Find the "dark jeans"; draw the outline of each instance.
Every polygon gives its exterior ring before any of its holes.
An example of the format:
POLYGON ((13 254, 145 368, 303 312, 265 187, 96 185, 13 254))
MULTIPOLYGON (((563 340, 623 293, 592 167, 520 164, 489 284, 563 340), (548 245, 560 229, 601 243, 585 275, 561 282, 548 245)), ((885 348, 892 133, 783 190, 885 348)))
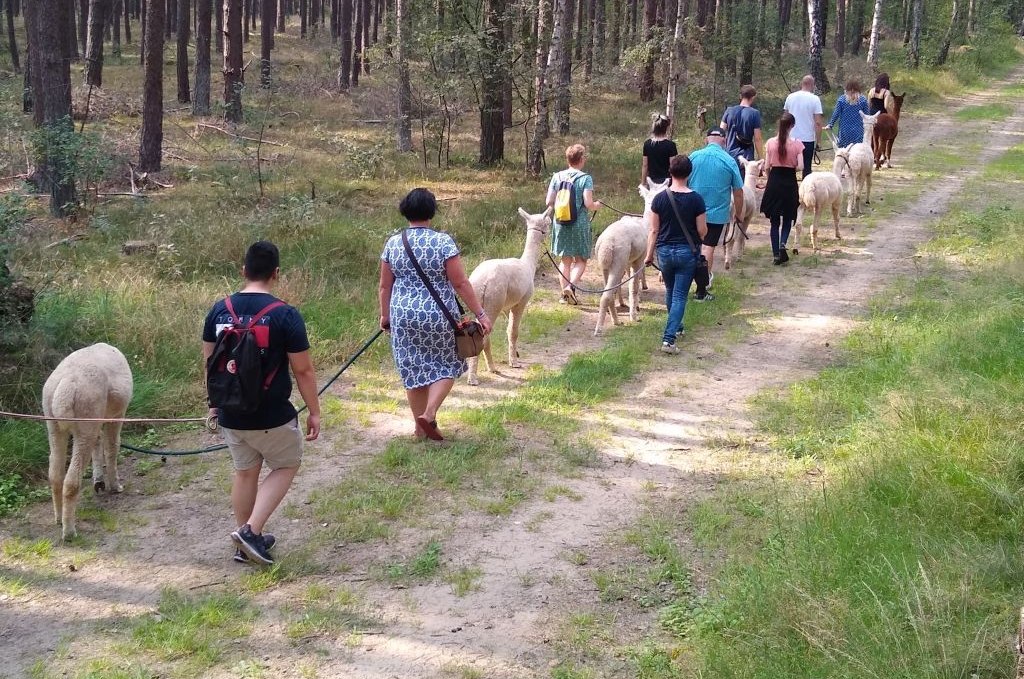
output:
POLYGON ((774 256, 778 257, 781 249, 785 249, 791 231, 792 221, 787 217, 775 215, 770 218, 770 236, 773 254, 774 256), (780 226, 781 228, 781 240, 780 237, 780 226))
POLYGON ((802 177, 805 178, 812 172, 812 168, 814 155, 816 144, 813 142, 803 142, 804 146, 803 159, 803 173, 802 177))
POLYGON ((657 253, 666 291, 666 306, 668 310, 668 317, 662 342, 674 344, 677 335, 681 329, 687 300, 698 260, 687 243, 682 245, 665 245, 657 247, 657 253))

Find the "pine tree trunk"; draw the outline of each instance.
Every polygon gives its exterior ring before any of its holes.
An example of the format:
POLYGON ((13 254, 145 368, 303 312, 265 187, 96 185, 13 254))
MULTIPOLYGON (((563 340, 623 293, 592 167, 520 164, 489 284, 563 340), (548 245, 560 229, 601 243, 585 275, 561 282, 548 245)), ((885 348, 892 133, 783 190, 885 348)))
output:
POLYGON ((372 45, 370 41, 371 22, 371 18, 373 10, 373 0, 360 0, 363 6, 362 18, 361 46, 360 51, 363 74, 369 74, 370 68, 367 52, 372 45))
MULTIPOLYGON (((503 128, 511 128, 512 120, 514 105, 514 91, 512 55, 508 47, 514 43, 513 6, 498 7, 499 21, 501 28, 501 62, 503 74, 502 81, 502 114, 503 128)), ((522 53, 525 55, 530 53, 528 40, 522 43, 522 53)), ((520 4, 517 9, 523 9, 520 4)))
POLYGON ((405 153, 412 150, 411 120, 412 97, 409 67, 407 53, 410 27, 409 6, 409 0, 395 0, 395 36, 396 58, 398 73, 398 109, 397 148, 398 152, 405 153))
MULTIPOLYGON (((594 53, 594 44, 596 33, 596 24, 597 0, 587 0, 588 17, 590 18, 590 26, 589 35, 585 45, 583 58, 584 64, 584 81, 589 82, 593 76, 594 53)), ((579 36, 579 41, 583 40, 582 32, 579 36)))
MULTIPOLYGON (((77 34, 78 38, 78 48, 83 56, 88 53, 88 35, 89 17, 91 10, 91 0, 77 0, 78 6, 77 34)), ((71 11, 71 22, 75 21, 74 11, 71 11)), ((69 0, 73 9, 76 0, 69 0)))
POLYGON ((223 0, 224 17, 223 21, 224 85, 224 97, 225 119, 231 122, 242 122, 242 90, 244 83, 243 60, 243 0, 223 0))
POLYGON ((215 50, 217 54, 222 55, 224 50, 224 42, 225 34, 224 29, 225 11, 224 6, 225 0, 214 0, 215 6, 212 11, 214 19, 214 28, 213 33, 215 50))
POLYGON ((764 45, 767 41, 766 17, 767 13, 767 0, 759 0, 758 5, 756 24, 756 45, 764 45))
POLYGON ((86 77, 87 84, 97 87, 102 87, 103 53, 103 34, 110 6, 110 0, 89 0, 88 29, 86 55, 86 77))
POLYGON ((193 116, 208 116, 211 112, 211 51, 212 7, 211 0, 197 0, 196 17, 196 51, 195 88, 192 112, 193 116))
POLYGON ((610 20, 611 28, 610 45, 607 62, 613 66, 617 66, 619 62, 622 46, 622 26, 624 11, 624 0, 610 0, 612 9, 610 20))
POLYGON ((936 60, 936 65, 940 66, 945 64, 948 58, 950 48, 953 39, 959 35, 960 11, 961 3, 957 0, 953 0, 950 22, 939 50, 936 60))
POLYGON ((656 64, 659 57, 657 48, 655 44, 655 33, 657 22, 657 15, 658 5, 657 0, 644 0, 644 21, 643 26, 644 40, 647 44, 646 55, 640 74, 639 83, 639 94, 641 102, 650 102, 655 98, 656 88, 654 73, 656 64))
POLYGON ((911 31, 910 41, 907 58, 908 67, 915 69, 919 68, 920 64, 920 45, 922 26, 923 4, 923 0, 912 0, 912 8, 911 31))
POLYGON ((13 68, 16 74, 21 72, 20 55, 18 50, 14 22, 14 0, 6 0, 6 25, 9 51, 13 68))
POLYGON ((164 20, 165 36, 167 40, 173 37, 177 22, 177 0, 166 0, 164 20))
POLYGON ((145 79, 144 83, 142 113, 142 123, 139 170, 145 172, 159 171, 161 169, 163 128, 163 61, 165 8, 163 0, 149 0, 146 31, 145 79))
POLYGON ((846 43, 846 0, 836 0, 837 13, 836 17, 835 42, 834 48, 836 53, 837 61, 842 59, 845 55, 846 43))
POLYGON ((140 65, 144 65, 145 55, 145 29, 147 21, 147 0, 139 0, 140 4, 140 65))
POLYGON ((124 15, 124 39, 127 44, 131 44, 132 40, 131 27, 131 13, 127 11, 127 7, 126 5, 124 15))
POLYGON ((792 12, 792 0, 779 0, 778 9, 778 25, 776 34, 773 54, 776 65, 781 62, 782 45, 785 41, 792 12))
POLYGON ((680 84, 685 85, 684 79, 687 67, 685 50, 683 41, 685 37, 685 21, 688 17, 689 11, 689 0, 679 0, 676 11, 675 24, 669 58, 669 74, 667 83, 666 110, 665 114, 672 122, 672 130, 677 129, 677 94, 680 84))
POLYGON ((354 26, 353 55, 351 69, 351 84, 353 87, 358 86, 360 73, 362 72, 362 39, 363 18, 366 2, 365 0, 354 0, 354 26))
POLYGON ((968 38, 974 38, 976 31, 976 19, 977 15, 976 0, 969 0, 968 5, 967 28, 967 34, 968 38))
POLYGON ((882 10, 882 0, 875 0, 867 57, 867 63, 873 71, 877 72, 879 60, 878 46, 880 25, 882 10))
POLYGON ((543 142, 550 134, 548 108, 548 102, 550 95, 550 89, 547 84, 548 67, 551 44, 548 32, 548 26, 552 19, 552 0, 539 0, 537 10, 537 47, 535 57, 535 73, 534 88, 535 92, 534 133, 530 141, 527 159, 527 170, 534 176, 539 176, 543 163, 543 142))
POLYGON ((576 0, 574 11, 576 24, 574 47, 574 58, 577 65, 583 61, 584 30, 586 26, 586 11, 589 0, 576 0))
POLYGON ((351 0, 340 0, 340 9, 338 18, 339 44, 339 55, 338 86, 341 91, 348 91, 351 85, 352 63, 352 33, 351 28, 353 8, 351 0))
MULTIPOLYGON (((30 0, 24 7, 29 49, 34 119, 36 126, 46 131, 37 159, 40 190, 50 192, 50 211, 53 216, 62 217, 73 211, 76 203, 75 181, 71 173, 72 158, 62 139, 73 133, 73 124, 71 118, 71 75, 67 54, 70 25, 64 13, 73 14, 72 8, 62 4, 61 0, 30 0)), ((70 37, 74 43, 74 33, 70 37)))
POLYGON ((500 15, 503 9, 503 0, 485 0, 482 10, 482 29, 481 46, 482 72, 480 122, 481 131, 479 153, 479 164, 490 166, 500 162, 504 157, 504 140, 503 93, 506 76, 504 64, 504 29, 500 15))
POLYGON ((252 12, 252 0, 242 0, 242 23, 243 39, 244 43, 249 43, 251 38, 250 33, 250 19, 252 12))
POLYGON ((851 7, 853 14, 852 18, 853 22, 848 44, 850 52, 852 56, 859 56, 863 45, 863 38, 865 23, 865 0, 853 0, 851 7))
POLYGON ((594 58, 599 66, 599 73, 607 62, 606 47, 606 0, 596 0, 592 13, 592 37, 594 58))
POLYGON ((743 5, 744 10, 743 23, 743 31, 744 35, 739 74, 739 85, 749 84, 753 82, 754 53, 756 48, 758 29, 757 11, 753 5, 753 0, 746 0, 743 5))
MULTIPOLYGON (((66 0, 60 5, 58 13, 52 16, 63 22, 62 33, 65 40, 65 57, 73 61, 79 61, 81 52, 84 52, 84 35, 87 25, 87 18, 84 25, 80 17, 77 23, 79 33, 76 33, 76 11, 78 11, 73 0, 66 0)), ((87 0, 85 0, 85 6, 84 11, 87 17, 88 7, 87 0)), ((39 20, 43 20, 42 14, 39 20)))
POLYGON ((274 33, 277 10, 277 0, 262 0, 260 26, 261 36, 261 56, 260 61, 261 87, 270 89, 272 82, 272 63, 271 59, 274 42, 274 33))
POLYGON ((111 49, 112 55, 118 58, 122 56, 121 41, 121 19, 124 0, 113 0, 112 13, 111 20, 108 25, 111 30, 111 49))
POLYGON ((276 29, 278 33, 286 33, 286 21, 287 17, 285 0, 277 0, 276 15, 277 25, 276 29))
MULTIPOLYGON (((182 103, 191 103, 189 57, 188 48, 191 35, 191 15, 190 0, 179 0, 178 13, 176 66, 177 84, 177 102, 182 103)), ((197 0, 198 3, 205 0, 197 0)))
POLYGON ((831 88, 823 64, 823 54, 826 32, 826 19, 825 12, 826 0, 807 0, 807 8, 809 31, 808 72, 815 78, 817 93, 826 92, 831 88))
POLYGON ((570 116, 573 52, 573 33, 575 5, 574 0, 563 0, 562 5, 562 34, 560 43, 556 90, 554 118, 559 135, 567 135, 570 131, 570 116))
POLYGON ((308 30, 309 6, 309 0, 300 0, 299 12, 300 16, 300 38, 306 38, 308 30))
POLYGON ((376 45, 379 40, 383 0, 373 0, 374 10, 373 15, 371 44, 376 45))

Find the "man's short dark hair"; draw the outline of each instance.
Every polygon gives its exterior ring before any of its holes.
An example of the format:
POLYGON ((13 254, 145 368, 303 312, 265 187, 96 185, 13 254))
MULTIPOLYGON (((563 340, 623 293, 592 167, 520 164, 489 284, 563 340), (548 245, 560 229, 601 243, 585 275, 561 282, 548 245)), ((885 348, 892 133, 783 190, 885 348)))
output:
POLYGON ((248 248, 244 261, 245 275, 248 280, 260 282, 268 282, 280 265, 280 255, 277 246, 269 241, 262 240, 254 243, 248 248))
POLYGON ((692 163, 689 157, 683 153, 670 158, 669 169, 670 174, 673 178, 680 179, 687 179, 690 175, 692 171, 692 163))
POLYGON ((741 99, 747 100, 751 100, 757 95, 757 91, 753 86, 748 84, 741 87, 740 92, 741 99))
POLYGON ((437 202, 433 193, 427 189, 423 188, 415 188, 402 200, 399 206, 400 213, 410 222, 419 222, 432 220, 436 214, 437 208, 437 202))

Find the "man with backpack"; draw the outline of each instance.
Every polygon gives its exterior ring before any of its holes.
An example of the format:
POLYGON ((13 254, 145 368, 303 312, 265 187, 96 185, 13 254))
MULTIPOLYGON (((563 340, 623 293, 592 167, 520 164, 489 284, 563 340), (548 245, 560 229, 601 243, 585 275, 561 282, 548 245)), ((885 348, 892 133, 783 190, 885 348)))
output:
POLYGON ((290 400, 291 384, 290 369, 309 412, 306 422, 305 441, 314 441, 320 434, 320 410, 315 371, 311 361, 305 323, 298 311, 270 294, 279 276, 279 249, 267 240, 254 243, 246 253, 243 271, 245 285, 242 290, 216 303, 206 317, 203 334, 203 354, 211 415, 215 415, 232 457, 234 469, 231 496, 237 529, 230 535, 237 548, 234 560, 265 565, 274 564, 270 551, 276 539, 262 529, 287 493, 301 463, 303 440, 295 408, 290 400), (260 486, 259 477, 264 463, 271 470, 260 486))
POLYGON ((757 157, 764 158, 764 145, 762 133, 762 121, 760 111, 752 106, 757 95, 756 89, 750 84, 741 87, 740 92, 741 100, 739 104, 727 108, 721 120, 720 127, 726 134, 726 141, 725 148, 736 161, 742 178, 745 169, 739 163, 738 159, 742 157, 749 161, 753 161, 757 157))

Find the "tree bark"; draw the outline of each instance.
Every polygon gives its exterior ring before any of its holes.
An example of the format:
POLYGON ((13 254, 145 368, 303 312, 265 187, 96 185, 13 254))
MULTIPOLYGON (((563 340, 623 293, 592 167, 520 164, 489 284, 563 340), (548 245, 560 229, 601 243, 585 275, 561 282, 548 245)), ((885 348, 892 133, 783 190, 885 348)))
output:
POLYGON ((110 0, 89 0, 87 47, 86 52, 86 66, 87 84, 97 87, 102 87, 103 53, 103 35, 109 9, 110 0))
POLYGON ((309 0, 300 0, 299 12, 300 16, 300 38, 307 38, 308 22, 309 0))
POLYGON ((131 27, 131 13, 127 11, 127 6, 125 6, 124 17, 124 39, 127 44, 131 44, 132 40, 131 27))
POLYGON ((18 50, 14 22, 14 0, 7 0, 6 5, 6 25, 9 49, 13 70, 17 73, 21 73, 20 55, 18 50))
POLYGON ((837 59, 837 61, 842 59, 845 55, 846 41, 846 0, 836 0, 837 15, 836 16, 835 42, 834 47, 837 59))
POLYGON ((140 65, 144 65, 145 57, 145 29, 147 22, 147 0, 139 0, 140 4, 140 50, 139 54, 140 58, 140 65))
MULTIPOLYGON (((76 7, 73 0, 67 0, 58 7, 58 12, 50 17, 63 22, 62 33, 66 42, 65 47, 65 57, 76 62, 80 60, 80 55, 85 49, 80 47, 80 43, 84 46, 84 37, 76 33, 76 7)), ((79 19, 77 30, 84 34, 85 28, 79 19)), ((44 20, 43 15, 39 15, 40 21, 44 20)), ((86 2, 85 10, 87 14, 88 6, 86 2)))
POLYGON ((680 84, 685 85, 684 79, 687 67, 686 58, 686 52, 683 48, 683 40, 685 36, 685 25, 689 12, 689 0, 679 0, 676 11, 675 24, 669 58, 669 72, 667 84, 666 107, 666 116, 670 118, 673 130, 677 128, 677 113, 676 109, 678 88, 680 84))
POLYGON ((903 0, 903 9, 902 13, 904 34, 903 35, 903 42, 904 48, 908 46, 911 38, 912 24, 912 14, 913 0, 903 0))
POLYGON ((362 45, 363 37, 362 33, 363 25, 363 14, 365 10, 366 0, 354 0, 353 11, 354 16, 353 18, 354 36, 352 41, 353 49, 351 69, 351 85, 354 87, 358 86, 359 77, 362 70, 362 45))
POLYGON ((624 4, 623 0, 610 0, 612 10, 610 19, 611 33, 609 37, 610 45, 608 52, 608 63, 614 66, 618 65, 621 52, 623 29, 622 25, 624 12, 624 4))
POLYGON ((743 39, 739 77, 739 85, 749 84, 753 82, 754 55, 756 47, 758 31, 758 24, 757 11, 754 7, 754 0, 745 0, 742 6, 744 11, 743 22, 743 39))
MULTIPOLYGON (((863 37, 865 25, 865 14, 866 4, 865 0, 853 0, 851 6, 852 13, 852 29, 850 33, 848 44, 849 50, 852 56, 859 56, 863 45, 863 37)), ((851 17, 847 17, 848 21, 851 17)))
POLYGON ((920 64, 920 45, 922 26, 923 0, 912 0, 912 12, 910 41, 907 58, 908 67, 915 69, 919 68, 920 64))
POLYGON ((559 46, 554 119, 559 133, 564 136, 570 132, 570 115, 573 54, 573 33, 575 4, 575 0, 562 0, 561 40, 559 46))
POLYGON ((165 7, 164 0, 149 0, 146 31, 145 76, 143 95, 142 125, 139 169, 144 172, 158 171, 161 169, 162 155, 163 120, 163 62, 165 7))
POLYGON ((250 19, 253 11, 252 4, 253 0, 242 0, 242 30, 244 43, 250 43, 250 19))
POLYGON ((397 146, 398 152, 405 153, 412 150, 411 117, 412 98, 409 67, 407 53, 410 27, 409 16, 409 0, 395 0, 395 42, 396 50, 395 54, 398 72, 398 107, 397 146))
POLYGON ((347 91, 351 85, 352 63, 352 33, 351 29, 353 8, 351 0, 340 0, 340 10, 337 22, 340 34, 339 47, 339 55, 338 86, 341 91, 347 91))
POLYGON ((373 11, 373 0, 361 0, 363 5, 362 18, 361 45, 360 52, 362 68, 364 74, 370 73, 370 66, 366 52, 372 45, 370 39, 371 23, 371 19, 373 11))
POLYGON ((819 93, 826 92, 831 88, 823 64, 823 54, 826 32, 826 23, 825 10, 826 0, 807 0, 807 8, 809 31, 808 71, 816 79, 816 88, 819 93))
POLYGON ((941 66, 947 62, 952 40, 959 35, 960 12, 961 3, 957 0, 953 0, 950 22, 940 47, 936 60, 936 65, 941 66))
POLYGON ((121 44, 121 19, 123 8, 124 0, 113 0, 111 20, 108 25, 111 30, 111 51, 113 56, 118 57, 122 57, 121 44))
POLYGON ((645 53, 646 55, 641 69, 639 81, 639 94, 641 102, 650 102, 655 98, 656 88, 654 73, 656 64, 659 57, 655 39, 658 5, 657 0, 644 0, 644 39, 646 43, 645 53))
POLYGON ((576 63, 580 63, 583 59, 584 31, 586 24, 586 10, 588 7, 588 0, 576 0, 574 9, 576 25, 574 47, 574 56, 576 63))
POLYGON ((878 47, 879 34, 882 10, 882 0, 875 0, 867 57, 867 62, 873 72, 877 72, 879 60, 878 47))
POLYGON ((242 10, 243 0, 224 0, 223 8, 224 12, 223 48, 224 58, 224 95, 225 119, 231 122, 242 122, 242 91, 244 84, 243 61, 242 20, 242 10))
POLYGON ((779 0, 778 7, 778 25, 775 40, 773 56, 776 64, 781 62, 782 45, 785 41, 792 12, 792 0, 779 0))
POLYGON ((483 29, 481 39, 482 55, 482 70, 480 120, 481 132, 479 152, 479 161, 482 165, 491 166, 501 161, 504 157, 504 103, 503 94, 506 75, 504 60, 504 29, 500 14, 503 9, 503 0, 485 0, 482 10, 483 29))
POLYGON ((287 6, 284 0, 277 0, 276 5, 276 15, 277 25, 276 29, 278 33, 286 33, 287 6))
MULTIPOLYGON (((188 46, 191 35, 191 15, 190 0, 179 0, 178 11, 176 66, 177 84, 177 102, 186 103, 191 103, 190 84, 190 76, 188 46)), ((196 0, 201 3, 206 0, 196 0)))
MULTIPOLYGON (((78 35, 78 48, 83 55, 88 54, 88 31, 91 8, 91 0, 78 0, 77 37, 78 35)), ((75 16, 74 10, 71 14, 72 27, 74 26, 75 16)), ((73 9, 76 0, 69 0, 73 9)), ((72 28, 72 35, 74 32, 74 28, 72 28)))
POLYGON ((547 79, 549 52, 551 47, 548 26, 552 18, 552 0, 539 0, 537 8, 537 47, 535 57, 535 73, 534 88, 535 92, 534 125, 534 134, 530 141, 527 159, 527 170, 536 177, 540 174, 543 162, 543 142, 550 135, 548 108, 549 90, 547 79))
POLYGON ((277 10, 277 0, 261 0, 261 18, 260 22, 261 40, 261 56, 260 60, 261 88, 270 88, 272 83, 271 64, 271 57, 274 44, 274 33, 277 10))
POLYGON ((173 37, 177 22, 177 0, 166 0, 164 20, 165 38, 169 39, 173 37))
POLYGON ((214 42, 214 47, 217 54, 223 54, 224 48, 224 39, 225 35, 224 28, 225 11, 224 4, 225 0, 214 0, 215 6, 212 11, 214 19, 214 28, 213 32, 214 42))
POLYGON ((976 32, 977 0, 969 0, 968 5, 967 24, 966 29, 968 38, 973 38, 976 32))
POLYGON ((193 116, 209 116, 211 112, 211 49, 212 7, 211 0, 197 0, 196 17, 196 49, 195 88, 192 112, 193 116))
MULTIPOLYGON (((597 0, 587 0, 588 15, 590 22, 589 33, 584 50, 584 81, 589 83, 592 78, 595 52, 595 44, 597 32, 597 0)), ((579 41, 583 40, 582 32, 579 36, 579 41)))
MULTIPOLYGON (((72 174, 70 153, 60 139, 74 133, 71 117, 71 84, 70 65, 67 58, 69 23, 63 13, 73 14, 70 8, 59 0, 36 0, 25 3, 24 9, 30 54, 29 58, 33 93, 33 112, 36 126, 45 130, 38 160, 40 189, 50 193, 50 213, 61 218, 73 211, 76 202, 75 179, 72 174)), ((75 39, 73 32, 70 37, 73 43, 75 39)))

